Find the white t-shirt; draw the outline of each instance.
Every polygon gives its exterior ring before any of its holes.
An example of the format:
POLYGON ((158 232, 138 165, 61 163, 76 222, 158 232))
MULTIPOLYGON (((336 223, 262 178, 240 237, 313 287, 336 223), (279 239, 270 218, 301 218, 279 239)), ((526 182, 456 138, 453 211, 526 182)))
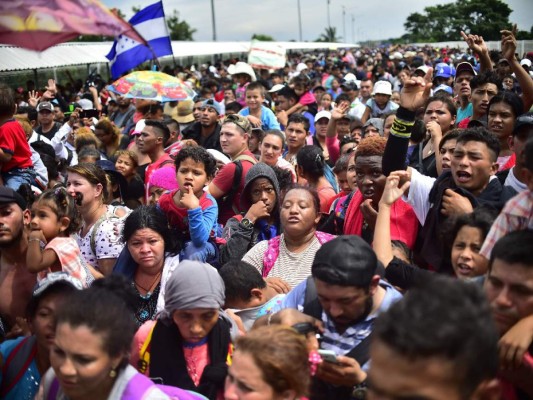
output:
POLYGON ((403 200, 411 205, 421 225, 423 226, 427 215, 432 205, 429 201, 429 194, 436 180, 435 178, 424 175, 417 171, 416 169, 412 168, 411 171, 411 184, 410 184, 408 196, 402 196, 403 200))

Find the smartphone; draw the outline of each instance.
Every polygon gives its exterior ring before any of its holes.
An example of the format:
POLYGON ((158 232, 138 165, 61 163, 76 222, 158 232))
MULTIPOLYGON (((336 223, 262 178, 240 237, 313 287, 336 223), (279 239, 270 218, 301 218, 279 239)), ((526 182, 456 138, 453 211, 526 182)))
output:
POLYGON ((318 352, 321 357, 324 361, 337 364, 338 363, 337 358, 337 357, 334 351, 328 350, 319 349, 318 352))
POLYGON ((80 113, 80 118, 98 118, 99 116, 99 111, 95 109, 90 109, 86 110, 82 110, 80 113))

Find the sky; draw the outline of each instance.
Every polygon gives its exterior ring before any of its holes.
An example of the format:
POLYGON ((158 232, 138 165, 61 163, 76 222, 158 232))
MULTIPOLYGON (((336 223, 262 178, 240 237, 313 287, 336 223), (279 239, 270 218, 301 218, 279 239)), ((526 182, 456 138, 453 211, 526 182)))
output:
MULTIPOLYGON (((163 0, 165 12, 168 17, 174 9, 179 12, 180 20, 184 20, 197 30, 193 37, 197 41, 211 41, 213 37, 211 17, 211 2, 214 1, 217 41, 248 41, 254 33, 270 35, 277 41, 299 40, 298 4, 300 4, 302 24, 302 41, 315 41, 328 25, 328 0, 167 0, 163 0)), ((329 11, 331 23, 337 30, 337 35, 346 38, 345 43, 355 43, 359 41, 392 38, 399 37, 405 33, 403 25, 408 15, 414 12, 422 13, 425 7, 453 2, 455 0, 329 0, 329 11), (343 7, 346 12, 343 25, 343 7)), ((529 31, 533 23, 533 0, 504 0, 513 11, 509 20, 518 24, 519 29, 529 31)), ((110 8, 119 8, 128 18, 132 16, 131 6, 144 7, 155 2, 151 0, 101 0, 110 8)))

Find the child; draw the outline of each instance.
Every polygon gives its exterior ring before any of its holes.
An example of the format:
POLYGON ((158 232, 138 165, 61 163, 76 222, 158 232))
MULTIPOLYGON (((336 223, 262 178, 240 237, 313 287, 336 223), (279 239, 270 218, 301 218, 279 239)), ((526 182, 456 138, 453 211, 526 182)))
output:
POLYGON ((233 66, 228 67, 228 71, 232 76, 236 84, 235 93, 236 100, 242 107, 246 107, 246 103, 245 94, 246 88, 251 81, 256 81, 256 77, 254 72, 251 66, 244 62, 238 62, 233 66))
POLYGON ((0 165, 1 176, 0 183, 17 191, 21 184, 33 184, 36 176, 31 159, 32 155, 25 132, 21 125, 13 118, 16 108, 15 98, 12 89, 7 86, 2 84, 0 87, 0 165))
POLYGON ((33 204, 31 210, 32 217, 30 225, 31 229, 28 246, 26 263, 29 271, 38 274, 38 281, 44 279, 48 273, 62 271, 79 280, 84 287, 88 287, 96 277, 101 277, 101 275, 85 263, 76 240, 70 235, 78 231, 81 225, 81 220, 76 205, 79 200, 69 196, 65 188, 60 187, 45 191, 33 204), (41 242, 46 243, 45 247, 41 250, 41 242))
POLYGON ((399 105, 391 100, 392 92, 392 86, 390 82, 386 81, 379 81, 375 83, 372 94, 373 98, 369 99, 366 104, 366 109, 361 119, 364 124, 369 118, 380 118, 384 115, 392 112, 398 109, 399 105))
POLYGON ((129 150, 119 150, 116 154, 117 158, 115 164, 115 169, 122 174, 128 183, 126 193, 122 194, 125 205, 129 208, 134 209, 142 204, 144 196, 144 183, 141 177, 137 174, 138 162, 137 154, 129 150))
POLYGON ((313 115, 313 116, 317 114, 318 108, 315 97, 311 91, 311 82, 307 75, 301 74, 292 79, 290 85, 299 98, 298 103, 296 104, 287 111, 287 115, 290 115, 294 113, 300 113, 304 111, 307 111, 313 115))
POLYGON ((167 166, 157 170, 151 175, 148 187, 149 196, 148 203, 150 205, 156 205, 163 194, 175 190, 179 189, 178 183, 176 179, 176 172, 174 168, 175 167, 167 166))
POLYGON ((204 187, 210 182, 216 171, 216 160, 202 147, 188 147, 181 150, 175 161, 177 179, 179 188, 169 193, 163 194, 159 200, 159 206, 166 214, 171 227, 177 230, 183 245, 179 258, 207 262, 214 260, 216 253, 215 244, 209 240, 217 230, 218 206, 215 199, 211 195, 204 191, 204 187))
POLYGON ((246 103, 247 107, 241 110, 239 114, 248 118, 251 124, 255 127, 263 129, 264 131, 274 129, 280 130, 280 125, 274 113, 268 108, 263 105, 265 98, 265 88, 258 82, 251 82, 246 88, 246 103))

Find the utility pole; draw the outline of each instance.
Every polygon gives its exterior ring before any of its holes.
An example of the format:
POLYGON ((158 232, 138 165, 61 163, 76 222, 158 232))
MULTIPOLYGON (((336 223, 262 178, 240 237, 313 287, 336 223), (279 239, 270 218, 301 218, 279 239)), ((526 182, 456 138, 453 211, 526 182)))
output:
POLYGON ((216 30, 215 15, 214 0, 211 0, 211 4, 212 20, 213 39, 214 42, 215 40, 215 43, 217 39, 216 30))
POLYGON ((351 15, 352 21, 352 43, 355 43, 355 39, 354 28, 355 18, 353 14, 351 15))
POLYGON ((332 27, 331 26, 330 17, 330 0, 327 0, 327 14, 328 28, 332 27))
POLYGON ((343 12, 343 39, 345 43, 347 42, 346 33, 345 18, 346 10, 345 6, 342 6, 343 12))
POLYGON ((299 33, 299 41, 302 42, 302 28, 301 15, 300 0, 297 0, 298 11, 298 15, 299 33))

